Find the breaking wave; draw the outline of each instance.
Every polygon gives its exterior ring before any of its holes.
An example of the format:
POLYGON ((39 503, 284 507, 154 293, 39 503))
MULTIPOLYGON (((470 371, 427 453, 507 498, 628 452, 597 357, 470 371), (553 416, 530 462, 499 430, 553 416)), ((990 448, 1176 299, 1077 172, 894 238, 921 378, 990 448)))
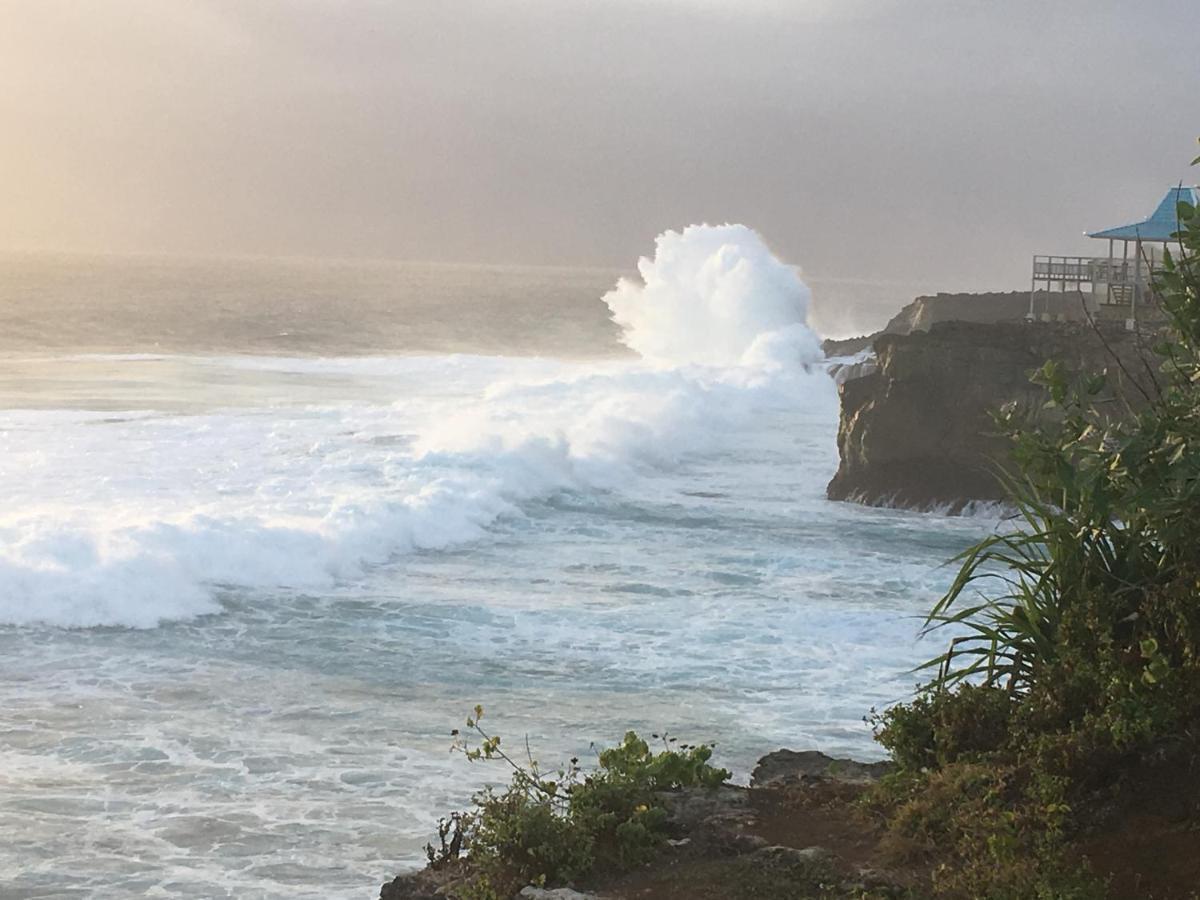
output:
MULTIPOLYGON (((808 290, 793 270, 775 259, 754 232, 742 226, 694 226, 658 237, 655 256, 639 263, 643 284, 622 280, 604 299, 640 361, 581 364, 472 357, 411 357, 393 362, 410 387, 393 405, 336 405, 215 410, 198 415, 158 415, 144 411, 104 416, 62 410, 6 413, 7 470, 0 474, 8 501, 0 516, 0 622, 75 627, 116 625, 139 628, 219 612, 223 593, 324 590, 416 551, 441 549, 481 539, 500 518, 523 516, 530 504, 562 492, 625 492, 726 446, 769 410, 807 404, 834 409, 832 382, 816 366, 820 345, 806 324, 808 290)), ((281 366, 279 360, 209 359, 229 373, 281 366)), ((363 364, 296 360, 293 367, 355 370, 363 364)), ((376 374, 394 364, 377 358, 367 368, 376 374)))

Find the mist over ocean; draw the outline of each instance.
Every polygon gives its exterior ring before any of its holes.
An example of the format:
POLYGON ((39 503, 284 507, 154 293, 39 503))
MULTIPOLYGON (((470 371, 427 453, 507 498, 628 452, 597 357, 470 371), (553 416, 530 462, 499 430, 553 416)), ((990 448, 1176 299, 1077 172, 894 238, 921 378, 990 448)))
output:
POLYGON ((509 741, 527 736, 542 761, 589 754, 631 728, 717 742, 717 760, 744 778, 757 755, 776 746, 878 756, 863 714, 906 695, 917 678, 907 671, 941 647, 916 638, 920 615, 952 577, 942 564, 993 523, 826 502, 823 489, 836 467, 837 398, 805 321, 808 290, 746 234, 695 232, 663 245, 637 278, 614 290, 620 271, 404 264, 13 256, 0 258, 0 834, 0 871, 16 872, 15 896, 369 897, 400 865, 415 864, 437 818, 504 773, 449 754, 449 734, 476 702, 509 741))

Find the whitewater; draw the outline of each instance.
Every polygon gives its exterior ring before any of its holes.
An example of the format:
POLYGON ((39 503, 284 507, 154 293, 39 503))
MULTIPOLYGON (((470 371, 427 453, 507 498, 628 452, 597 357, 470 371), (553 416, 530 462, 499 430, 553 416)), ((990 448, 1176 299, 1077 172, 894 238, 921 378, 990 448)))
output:
POLYGON ((944 563, 993 523, 826 502, 822 490, 836 467, 837 395, 809 321, 810 289, 749 228, 696 226, 662 234, 636 273, 375 266, 117 262, 65 276, 44 261, 8 263, 8 326, 36 336, 0 358, 0 884, 19 896, 371 897, 396 870, 416 863, 438 817, 502 774, 449 754, 449 732, 477 702, 502 734, 529 738, 542 759, 590 754, 631 727, 717 742, 720 761, 744 775, 756 756, 780 746, 876 756, 863 715, 912 691, 911 667, 937 651, 938 641, 918 640, 919 616, 951 579, 944 563), (61 340, 36 332, 34 293, 59 304, 61 340), (85 318, 108 303, 113 322, 141 303, 122 334, 85 318))

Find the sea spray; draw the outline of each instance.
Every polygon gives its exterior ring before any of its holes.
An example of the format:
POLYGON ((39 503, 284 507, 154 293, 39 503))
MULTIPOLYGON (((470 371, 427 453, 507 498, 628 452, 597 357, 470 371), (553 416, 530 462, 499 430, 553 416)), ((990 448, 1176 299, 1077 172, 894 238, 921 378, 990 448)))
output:
POLYGON ((643 284, 624 278, 604 298, 622 332, 621 340, 648 362, 669 365, 699 364, 716 366, 810 364, 823 358, 818 338, 806 327, 811 293, 794 269, 774 257, 760 236, 745 225, 728 224, 720 226, 694 225, 658 236, 654 258, 641 257, 638 268, 643 284))

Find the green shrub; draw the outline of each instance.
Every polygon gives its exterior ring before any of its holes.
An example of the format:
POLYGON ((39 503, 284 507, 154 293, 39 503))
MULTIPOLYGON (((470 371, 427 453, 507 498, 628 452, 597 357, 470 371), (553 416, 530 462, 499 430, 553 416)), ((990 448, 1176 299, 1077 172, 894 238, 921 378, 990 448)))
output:
POLYGON ((1103 897, 1103 887, 1085 866, 1064 853, 1064 828, 1071 809, 1065 801, 1065 782, 1055 778, 1034 778, 1026 768, 991 760, 979 762, 962 759, 934 771, 901 771, 885 779, 868 796, 868 807, 884 814, 885 823, 880 850, 892 864, 930 867, 932 893, 939 897, 962 897, 1010 900, 1041 897, 1058 899, 1103 897))
POLYGON ((478 706, 466 725, 481 741, 475 748, 456 732, 456 747, 473 760, 501 760, 512 769, 511 784, 501 792, 486 790, 476 796, 474 810, 448 820, 459 825, 452 840, 441 834, 442 853, 428 847, 431 863, 441 865, 453 846, 453 855, 466 851, 474 879, 463 896, 476 900, 510 897, 526 884, 566 884, 597 871, 621 871, 653 859, 668 835, 667 813, 663 804, 665 792, 691 787, 714 788, 725 782, 731 773, 710 765, 712 749, 709 745, 678 745, 674 738, 663 737, 664 748, 656 753, 634 732, 627 733, 621 743, 600 753, 596 769, 584 773, 575 758, 549 778, 527 751, 524 765, 513 760, 502 747, 501 739, 484 731, 479 723, 484 711, 478 706))
POLYGON ((910 771, 939 768, 960 759, 973 759, 995 752, 1005 744, 1014 706, 1014 698, 1004 690, 964 683, 951 690, 921 694, 909 704, 896 705, 873 718, 876 740, 888 750, 899 768, 910 771))
POLYGON ((494 892, 500 897, 509 898, 527 884, 567 883, 589 872, 594 864, 594 837, 566 816, 560 814, 549 801, 518 787, 497 794, 489 790, 477 795, 466 842, 471 859, 487 889, 478 891, 483 898, 494 892))

